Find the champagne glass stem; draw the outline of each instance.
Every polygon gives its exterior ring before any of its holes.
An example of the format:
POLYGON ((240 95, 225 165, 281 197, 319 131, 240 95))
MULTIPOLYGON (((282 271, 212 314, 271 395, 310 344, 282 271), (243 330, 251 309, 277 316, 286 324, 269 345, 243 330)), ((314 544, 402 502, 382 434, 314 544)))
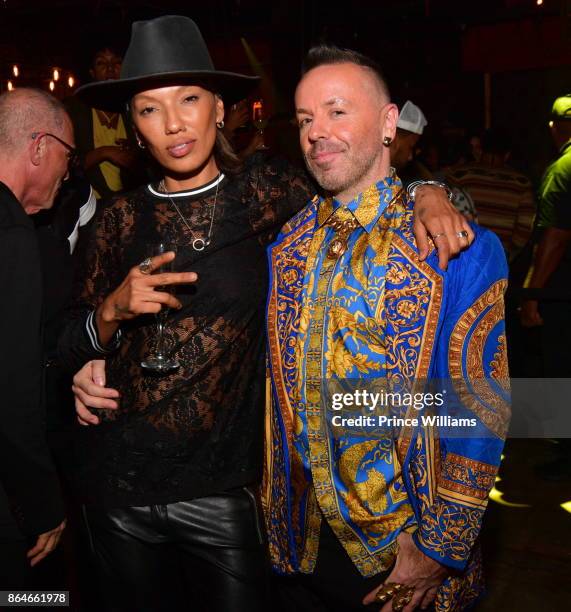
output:
MULTIPOLYGON (((180 367, 180 365, 176 358, 169 356, 172 342, 171 342, 167 332, 168 318, 170 309, 165 304, 155 316, 155 321, 153 337, 148 340, 151 347, 150 353, 141 362, 141 366, 150 371, 164 373, 180 367)), ((161 241, 147 245, 147 249, 149 256, 154 257, 170 251, 176 252, 176 245, 166 242, 161 241)), ((172 269, 172 262, 168 262, 162 265, 160 271, 168 271, 172 269)), ((165 287, 161 286, 155 288, 159 291, 167 291, 172 290, 172 287, 165 287)))
POLYGON ((156 357, 159 359, 165 359, 164 348, 164 336, 166 320, 162 312, 157 315, 156 329, 157 327, 157 342, 156 357))

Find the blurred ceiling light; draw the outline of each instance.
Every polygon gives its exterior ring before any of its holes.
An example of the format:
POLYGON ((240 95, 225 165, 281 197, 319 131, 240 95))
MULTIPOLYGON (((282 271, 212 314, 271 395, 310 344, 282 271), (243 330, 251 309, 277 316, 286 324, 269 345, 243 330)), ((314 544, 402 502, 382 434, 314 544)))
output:
POLYGON ((52 79, 49 83, 49 88, 52 93, 55 89, 55 83, 52 79))
POLYGON ((53 73, 53 79, 54 81, 58 81, 60 76, 59 70, 56 68, 54 68, 53 73))
POLYGON ((261 62, 256 56, 253 50, 245 38, 241 37, 240 40, 242 45, 244 49, 250 64, 256 75, 257 75, 263 78, 267 78, 261 62))
POLYGON ((543 0, 536 0, 537 7, 538 6, 542 6, 543 4, 543 0))
POLYGON ((7 87, 8 91, 13 91, 14 87, 11 81, 8 81, 7 83, 7 87))
POLYGON ((73 88, 75 84, 74 76, 70 75, 67 82, 68 83, 68 87, 73 88))
POLYGON ((18 77, 19 75, 19 69, 18 65, 13 65, 12 70, 12 74, 13 72, 14 77, 18 77))

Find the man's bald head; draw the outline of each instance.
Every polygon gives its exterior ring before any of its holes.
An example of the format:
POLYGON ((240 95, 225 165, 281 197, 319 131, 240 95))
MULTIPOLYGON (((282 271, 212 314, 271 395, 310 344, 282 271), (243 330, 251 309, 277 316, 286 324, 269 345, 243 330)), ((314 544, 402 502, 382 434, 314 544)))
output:
POLYGON ((11 156, 20 151, 29 143, 32 133, 40 131, 47 131, 61 134, 66 116, 66 110, 62 103, 51 95, 38 89, 30 88, 20 88, 0 95, 0 156, 11 156))
POLYGON ((51 207, 59 189, 69 172, 69 159, 74 149, 73 127, 70 119, 61 103, 51 95, 40 90, 28 88, 20 88, 0 96, 0 180, 12 191, 28 215, 51 207))

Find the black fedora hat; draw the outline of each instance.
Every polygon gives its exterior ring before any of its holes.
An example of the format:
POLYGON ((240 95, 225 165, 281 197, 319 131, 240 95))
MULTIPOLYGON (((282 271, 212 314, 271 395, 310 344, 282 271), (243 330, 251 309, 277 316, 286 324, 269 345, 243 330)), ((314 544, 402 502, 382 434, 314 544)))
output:
POLYGON ((105 110, 124 110, 126 103, 138 92, 160 87, 190 82, 198 84, 222 96, 227 105, 246 97, 259 81, 259 77, 215 70, 214 66, 203 38, 195 22, 188 17, 169 15, 146 21, 138 21, 133 23, 130 43, 124 58, 119 79, 91 83, 78 88, 75 95, 91 106, 105 110))

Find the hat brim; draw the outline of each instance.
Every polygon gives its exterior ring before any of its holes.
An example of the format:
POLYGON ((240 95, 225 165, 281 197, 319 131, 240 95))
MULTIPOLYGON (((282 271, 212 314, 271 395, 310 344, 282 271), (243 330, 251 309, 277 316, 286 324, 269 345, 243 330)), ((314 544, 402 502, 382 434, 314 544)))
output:
POLYGON ((186 84, 196 84, 216 93, 220 94, 225 104, 229 105, 244 99, 254 90, 261 80, 259 76, 249 76, 231 72, 221 71, 179 71, 146 76, 103 81, 86 84, 76 90, 75 95, 88 105, 101 110, 124 112, 127 104, 136 93, 167 86, 186 84))

